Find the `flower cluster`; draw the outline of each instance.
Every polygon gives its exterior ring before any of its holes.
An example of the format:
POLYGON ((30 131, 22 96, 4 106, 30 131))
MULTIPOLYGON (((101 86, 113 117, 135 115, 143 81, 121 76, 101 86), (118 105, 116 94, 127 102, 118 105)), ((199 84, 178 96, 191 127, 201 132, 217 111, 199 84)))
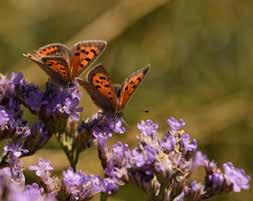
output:
POLYGON ((185 124, 183 120, 177 120, 171 117, 168 121, 170 129, 161 139, 157 133, 158 125, 151 120, 143 121, 136 126, 141 132, 137 139, 137 146, 131 150, 127 144, 117 143, 110 148, 106 145, 106 141, 99 140, 98 146, 102 165, 104 168, 106 177, 114 179, 119 185, 123 185, 127 183, 131 182, 139 186, 145 191, 150 194, 153 200, 164 200, 168 201, 187 200, 196 201, 208 198, 223 192, 233 191, 238 192, 243 189, 248 189, 250 179, 243 170, 235 168, 231 162, 223 164, 223 170, 219 169, 213 161, 209 161, 206 156, 199 151, 196 140, 189 137, 191 136, 182 129, 185 124), (206 169, 206 173, 204 185, 197 181, 191 181, 190 177, 195 169, 202 166, 206 169))
POLYGON ((126 132, 124 121, 120 115, 114 115, 98 112, 91 118, 81 122, 79 115, 82 109, 79 105, 80 97, 77 84, 74 82, 65 87, 48 80, 44 90, 26 81, 21 73, 14 73, 9 76, 0 75, 0 140, 9 139, 3 150, 3 154, 0 161, 0 200, 14 201, 19 200, 51 201, 62 200, 71 200, 86 201, 91 199, 100 192, 102 201, 106 201, 109 196, 118 191, 121 186, 132 183, 144 190, 149 196, 150 200, 157 201, 197 201, 206 199, 222 193, 249 189, 250 177, 241 169, 236 168, 231 162, 224 163, 221 169, 214 161, 210 160, 199 150, 196 139, 192 139, 189 133, 184 130, 185 122, 181 119, 170 118, 166 121, 169 127, 168 131, 164 134, 158 132, 159 125, 150 120, 144 120, 137 124, 139 131, 136 146, 132 148, 127 144, 118 142, 109 147, 109 139, 116 133, 122 134, 126 132), (40 182, 26 185, 29 181, 25 178, 20 157, 32 155, 46 144, 52 135, 56 136, 69 161, 71 166, 62 172, 61 176, 53 176, 54 167, 49 160, 39 159, 38 164, 29 166, 29 171, 35 172, 40 182), (89 175, 81 171, 75 171, 80 152, 88 148, 93 144, 97 145, 99 159, 100 159, 104 177, 96 175, 89 175), (200 168, 204 169, 206 175, 202 181, 198 181, 191 178, 192 173, 200 168), (27 111, 36 117, 35 121, 30 122, 24 118, 23 111, 27 111))
POLYGON ((33 154, 39 149, 43 147, 50 138, 53 133, 57 133, 66 129, 68 121, 76 121, 80 118, 78 113, 83 109, 79 107, 80 97, 76 84, 67 87, 63 87, 52 82, 48 82, 45 91, 41 91, 37 86, 26 81, 21 73, 13 73, 8 76, 0 75, 0 139, 10 139, 4 148, 4 153, 0 162, 0 166, 5 167, 8 163, 15 178, 21 177, 19 159, 21 157, 33 154), (37 116, 37 122, 31 123, 24 119, 23 113, 24 113, 25 108, 33 114, 37 116))
POLYGON ((22 183, 13 182, 10 172, 9 168, 2 169, 0 172, 0 199, 3 200, 13 201, 18 200, 22 197, 22 200, 27 201, 32 199, 38 201, 56 201, 60 194, 64 193, 69 200, 88 200, 92 198, 95 194, 100 193, 104 193, 109 195, 118 190, 118 186, 115 181, 109 178, 104 179, 98 176, 92 175, 88 175, 80 171, 74 172, 72 168, 68 168, 67 170, 62 173, 62 179, 51 175, 54 169, 50 161, 41 159, 39 159, 38 164, 30 166, 28 170, 34 171, 43 183, 46 188, 40 187, 38 184, 34 183, 31 185, 25 185, 22 183), (8 194, 4 195, 5 188, 9 189, 8 190, 8 194))
POLYGON ((39 184, 34 183, 30 185, 26 185, 19 183, 17 183, 13 181, 11 176, 10 175, 10 170, 7 168, 5 168, 0 170, 0 200, 13 201, 21 201, 19 200, 26 201, 34 200, 37 201, 56 201, 56 195, 53 193, 46 193, 44 189, 38 185, 39 184))

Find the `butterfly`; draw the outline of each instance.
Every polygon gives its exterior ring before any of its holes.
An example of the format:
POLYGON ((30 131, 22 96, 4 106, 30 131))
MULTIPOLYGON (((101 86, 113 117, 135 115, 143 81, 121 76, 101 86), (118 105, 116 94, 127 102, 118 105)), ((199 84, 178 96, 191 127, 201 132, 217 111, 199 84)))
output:
POLYGON ((95 104, 102 109, 103 114, 108 114, 114 116, 120 114, 122 110, 129 101, 136 89, 140 84, 149 70, 149 65, 129 75, 125 80, 122 85, 117 86, 113 85, 109 74, 104 67, 100 64, 91 69, 87 76, 87 81, 81 80, 82 79, 77 79, 80 85, 84 87, 84 88, 88 93, 95 104))
POLYGON ((106 41, 98 40, 89 40, 85 41, 81 41, 77 43, 70 49, 66 46, 60 43, 55 43, 44 46, 40 48, 32 53, 23 54, 23 55, 39 65, 53 80, 57 82, 62 84, 66 84, 70 83, 77 77, 101 55, 106 47, 107 44, 106 41))

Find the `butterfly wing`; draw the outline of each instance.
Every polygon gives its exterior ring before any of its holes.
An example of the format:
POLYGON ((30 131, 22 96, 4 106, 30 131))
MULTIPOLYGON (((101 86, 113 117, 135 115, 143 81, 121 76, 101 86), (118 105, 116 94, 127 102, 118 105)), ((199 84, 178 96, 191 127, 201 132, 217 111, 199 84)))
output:
POLYGON ((60 43, 54 43, 41 47, 37 50, 32 53, 27 53, 30 54, 31 54, 37 58, 41 58, 47 56, 60 56, 68 60, 70 55, 70 50, 64 45, 60 43))
POLYGON ((111 79, 108 73, 104 68, 102 65, 97 65, 99 66, 94 67, 88 74, 87 78, 88 82, 84 81, 78 79, 78 81, 87 91, 93 100, 95 104, 99 107, 106 113, 113 113, 116 111, 117 105, 117 99, 115 91, 113 85, 112 87, 111 79))
POLYGON ((91 98, 94 103, 106 113, 113 113, 114 110, 110 101, 108 101, 108 99, 101 95, 97 89, 91 84, 86 81, 79 79, 77 79, 77 80, 81 86, 85 89, 91 98))
POLYGON ((53 43, 55 44, 50 44, 42 47, 40 48, 36 51, 32 53, 22 54, 37 64, 54 80, 62 82, 69 82, 70 78, 69 64, 70 52, 68 48, 62 44, 58 43, 53 43))
POLYGON ((122 85, 119 95, 119 106, 118 110, 120 110, 124 108, 124 107, 127 103, 134 93, 136 89, 142 81, 149 70, 149 66, 147 66, 133 73, 126 79, 122 85))
POLYGON ((77 77, 100 56, 103 52, 106 47, 106 41, 98 40, 90 40, 86 41, 81 41, 77 43, 73 46, 71 58, 71 77, 77 77))
POLYGON ((68 83, 70 80, 70 73, 68 64, 66 60, 62 57, 44 57, 40 60, 44 66, 46 66, 45 70, 48 69, 48 71, 52 72, 50 76, 54 78, 52 79, 59 81, 63 83, 68 83))

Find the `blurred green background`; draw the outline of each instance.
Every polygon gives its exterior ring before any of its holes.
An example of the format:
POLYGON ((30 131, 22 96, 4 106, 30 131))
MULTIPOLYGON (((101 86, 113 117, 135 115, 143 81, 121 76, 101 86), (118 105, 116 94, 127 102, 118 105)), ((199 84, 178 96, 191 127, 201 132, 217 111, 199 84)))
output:
MULTIPOLYGON (((225 161, 232 161, 235 165, 244 168, 251 176, 253 168, 253 121, 252 117, 253 107, 252 96, 253 78, 253 0, 247 0, 152 0, 77 0, 73 1, 65 0, 9 0, 0 2, 0 72, 5 73, 13 71, 23 72, 29 80, 41 85, 46 81, 47 77, 43 71, 29 61, 22 58, 22 53, 30 51, 49 43, 60 42, 70 46, 79 40, 94 39, 103 39, 108 41, 108 47, 104 54, 99 60, 107 67, 115 82, 122 82, 128 74, 147 64, 151 64, 151 70, 144 82, 124 111, 125 118, 128 123, 129 134, 115 139, 134 143, 136 132, 135 124, 142 119, 151 118, 161 124, 161 131, 166 129, 166 118, 170 116, 181 117, 187 121, 187 130, 197 139, 202 150, 206 152, 210 158, 217 160, 220 164, 225 161)), ((58 172, 68 166, 68 162, 55 140, 51 140, 47 147, 34 155, 22 160, 25 166, 36 162, 39 157, 49 158, 56 167, 58 172)), ((78 167, 90 173, 101 173, 96 151, 94 147, 82 153, 78 167)), ((110 200, 144 200, 145 194, 132 186, 128 186, 110 200)), ((253 190, 237 194, 233 193, 212 199, 213 200, 252 200, 253 190)), ((96 109, 84 91, 82 91, 85 111, 84 116, 90 116, 96 109)))

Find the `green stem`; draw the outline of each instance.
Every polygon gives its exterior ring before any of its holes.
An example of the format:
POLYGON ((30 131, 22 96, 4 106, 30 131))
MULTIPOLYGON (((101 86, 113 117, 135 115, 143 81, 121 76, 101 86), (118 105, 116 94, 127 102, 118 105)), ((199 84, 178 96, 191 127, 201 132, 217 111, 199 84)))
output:
POLYGON ((74 160, 73 156, 73 152, 72 151, 70 152, 64 145, 61 140, 60 135, 57 134, 56 137, 57 135, 57 139, 60 145, 63 150, 69 161, 70 165, 74 171, 75 173, 76 169, 77 160, 74 160))
POLYGON ((167 186, 165 183, 162 183, 160 189, 160 191, 158 195, 155 199, 155 200, 159 201, 163 201, 165 196, 165 190, 167 186))
POLYGON ((108 197, 107 196, 105 193, 100 193, 100 201, 106 201, 108 197))

